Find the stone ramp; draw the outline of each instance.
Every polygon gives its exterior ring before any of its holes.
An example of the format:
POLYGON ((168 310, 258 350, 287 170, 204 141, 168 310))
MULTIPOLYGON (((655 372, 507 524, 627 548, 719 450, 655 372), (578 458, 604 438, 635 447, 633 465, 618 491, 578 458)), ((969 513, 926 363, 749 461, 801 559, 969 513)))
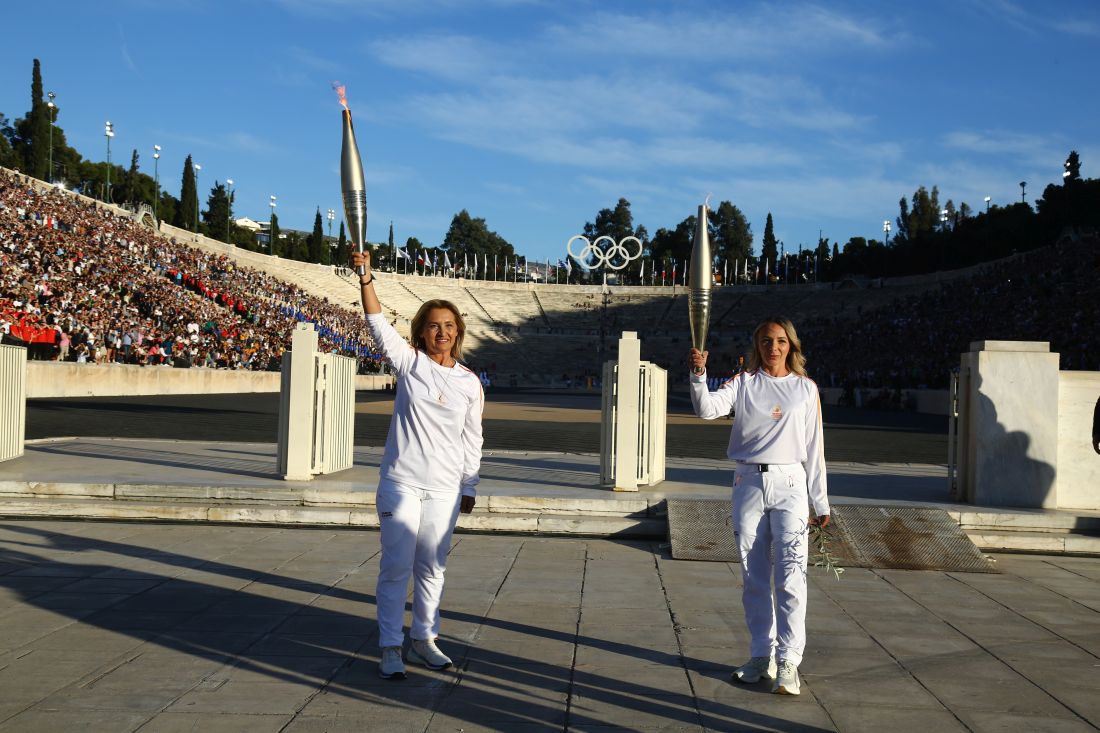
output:
MULTIPOLYGON (((262 443, 94 438, 60 438, 27 442, 25 456, 0 464, 0 516, 105 520, 230 523, 239 524, 362 528, 376 526, 375 494, 382 448, 357 446, 352 469, 305 482, 283 481, 275 472, 275 445, 262 443)), ((663 539, 667 533, 667 501, 671 499, 708 499, 728 502, 731 471, 726 460, 669 458, 665 483, 633 493, 617 493, 600 486, 598 454, 497 450, 485 452, 476 511, 459 519, 459 531, 663 539)), ((976 507, 949 502, 942 465, 829 463, 831 500, 834 507, 856 504, 940 509, 982 549, 1087 554, 1100 554, 1100 515, 976 507)))
MULTIPOLYGON (((841 567, 972 572, 997 572, 955 520, 944 509, 896 505, 854 504, 833 504, 830 525, 826 531, 827 549, 841 567)), ((740 562, 740 555, 730 521, 731 505, 727 499, 688 499, 670 498, 667 502, 669 539, 672 557, 676 559, 740 562)), ((811 556, 817 554, 811 547, 811 556)))

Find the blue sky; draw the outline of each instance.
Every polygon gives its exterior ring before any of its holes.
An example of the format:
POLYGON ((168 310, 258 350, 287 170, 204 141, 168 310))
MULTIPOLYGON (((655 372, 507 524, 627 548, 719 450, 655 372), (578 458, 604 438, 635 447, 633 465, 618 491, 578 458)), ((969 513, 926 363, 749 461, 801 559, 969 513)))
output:
POLYGON ((152 174, 152 145, 162 145, 161 183, 177 195, 185 155, 202 164, 200 190, 232 177, 237 193, 236 214, 267 221, 269 196, 276 195, 282 226, 310 229, 315 208, 339 210, 340 113, 330 81, 345 82, 367 173, 370 241, 384 241, 392 219, 398 243, 413 235, 430 246, 440 243, 453 215, 464 207, 533 259, 560 258, 570 237, 623 196, 651 234, 692 214, 707 194, 739 205, 752 225, 757 253, 768 212, 788 249, 815 243, 819 232, 841 244, 852 236, 881 237, 883 220, 897 217, 897 202, 923 184, 973 208, 1019 200, 1022 180, 1030 202, 1059 177, 1069 149, 1081 152, 1083 176, 1097 177, 1100 151, 1100 3, 1090 0, 1031 3, 996 0, 901 2, 543 2, 539 0, 193 0, 65 1, 6 11, 0 70, 0 111, 13 119, 27 112, 32 58, 42 59, 45 87, 58 93, 59 123, 85 157, 105 158, 104 120, 116 124, 111 156, 125 165, 136 147, 144 170, 152 174))

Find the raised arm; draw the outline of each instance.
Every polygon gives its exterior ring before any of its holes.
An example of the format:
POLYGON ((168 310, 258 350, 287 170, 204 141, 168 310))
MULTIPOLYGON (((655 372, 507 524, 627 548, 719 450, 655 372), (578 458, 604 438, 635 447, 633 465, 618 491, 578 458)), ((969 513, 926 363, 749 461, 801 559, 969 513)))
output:
POLYGON ((352 251, 352 267, 364 267, 365 273, 359 276, 361 296, 369 331, 385 357, 399 374, 403 374, 410 369, 415 359, 416 352, 397 332, 385 318, 375 290, 373 273, 371 269, 369 252, 360 253, 352 251))
POLYGON ((381 313, 382 309, 373 285, 374 277, 371 268, 370 251, 359 252, 353 250, 351 254, 353 269, 363 266, 364 274, 359 276, 361 298, 365 313, 369 315, 381 313))
POLYGON ((707 385, 707 377, 705 369, 708 352, 701 352, 693 348, 689 354, 689 362, 693 370, 697 367, 702 369, 702 374, 691 373, 689 379, 690 392, 693 408, 697 416, 709 420, 727 416, 733 408, 736 397, 738 384, 736 378, 731 380, 724 384, 715 392, 710 392, 707 385))

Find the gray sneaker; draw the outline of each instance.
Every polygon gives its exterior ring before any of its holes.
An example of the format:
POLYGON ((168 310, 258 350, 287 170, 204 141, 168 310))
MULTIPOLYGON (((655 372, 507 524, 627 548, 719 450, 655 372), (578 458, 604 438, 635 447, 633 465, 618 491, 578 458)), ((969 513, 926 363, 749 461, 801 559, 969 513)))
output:
POLYGON ((378 672, 379 676, 384 679, 406 679, 406 668, 402 658, 402 650, 400 646, 388 646, 382 648, 378 672))
POLYGON ((436 644, 434 639, 418 640, 413 639, 408 654, 409 662, 421 664, 432 670, 440 670, 448 668, 452 665, 452 660, 440 651, 436 644))
POLYGON ((745 664, 735 669, 732 675, 733 680, 748 684, 758 683, 762 679, 775 679, 777 671, 776 663, 774 657, 753 657, 745 664))
POLYGON ((785 660, 779 660, 778 667, 778 674, 775 682, 773 686, 773 692, 779 694, 792 695, 796 696, 800 694, 800 682, 797 667, 792 663, 785 660))

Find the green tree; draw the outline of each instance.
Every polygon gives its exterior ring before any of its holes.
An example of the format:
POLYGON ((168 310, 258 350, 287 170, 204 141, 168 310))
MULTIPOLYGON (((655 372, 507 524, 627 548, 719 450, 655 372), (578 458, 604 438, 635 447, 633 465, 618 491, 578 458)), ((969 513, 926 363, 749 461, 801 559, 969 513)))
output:
POLYGON ((269 229, 269 254, 277 256, 283 256, 283 243, 277 217, 273 210, 271 215, 269 229))
POLYGON ((220 241, 230 243, 230 226, 231 208, 230 199, 225 185, 215 181, 215 185, 210 189, 206 210, 202 212, 202 220, 206 226, 206 235, 220 241))
POLYGON ((49 158, 49 138, 50 128, 49 109, 45 103, 40 63, 39 59, 34 59, 32 71, 31 108, 26 117, 17 122, 16 126, 22 145, 23 171, 34 177, 45 180, 48 176, 49 158))
POLYGON ((1072 150, 1064 164, 1064 174, 1063 172, 1064 183, 1071 183, 1080 181, 1080 158, 1077 150, 1072 150))
MULTIPOLYGON (((454 216, 441 246, 451 254, 452 260, 454 256, 463 254, 496 255, 501 258, 513 255, 514 247, 498 234, 488 229, 485 219, 471 217, 467 210, 464 209, 454 216)), ((411 237, 409 242, 416 241, 419 249, 419 241, 411 237)))
POLYGON ((741 210, 729 201, 722 201, 717 208, 709 211, 708 216, 709 232, 711 236, 713 254, 723 260, 735 261, 746 259, 751 256, 753 240, 751 227, 741 210))
POLYGON ((762 241, 761 254, 762 263, 767 263, 767 268, 770 273, 776 272, 776 259, 778 252, 778 243, 774 235, 774 231, 772 214, 769 212, 766 219, 765 230, 762 241))
POLYGON ((13 139, 15 139, 15 131, 11 124, 10 120, 2 113, 0 113, 0 166, 11 168, 15 168, 19 167, 17 156, 15 149, 12 144, 13 139))
POLYGON ((330 264, 330 258, 324 236, 322 218, 319 207, 316 208, 315 220, 313 230, 308 239, 308 260, 315 263, 330 264))
POLYGON ((188 155, 185 160, 182 176, 181 185, 180 203, 176 211, 176 217, 173 221, 174 226, 195 232, 199 205, 195 177, 191 155, 188 155))
POLYGON ((341 220, 339 228, 339 233, 337 241, 337 263, 343 266, 348 266, 350 262, 350 255, 347 237, 345 233, 344 222, 341 220))

